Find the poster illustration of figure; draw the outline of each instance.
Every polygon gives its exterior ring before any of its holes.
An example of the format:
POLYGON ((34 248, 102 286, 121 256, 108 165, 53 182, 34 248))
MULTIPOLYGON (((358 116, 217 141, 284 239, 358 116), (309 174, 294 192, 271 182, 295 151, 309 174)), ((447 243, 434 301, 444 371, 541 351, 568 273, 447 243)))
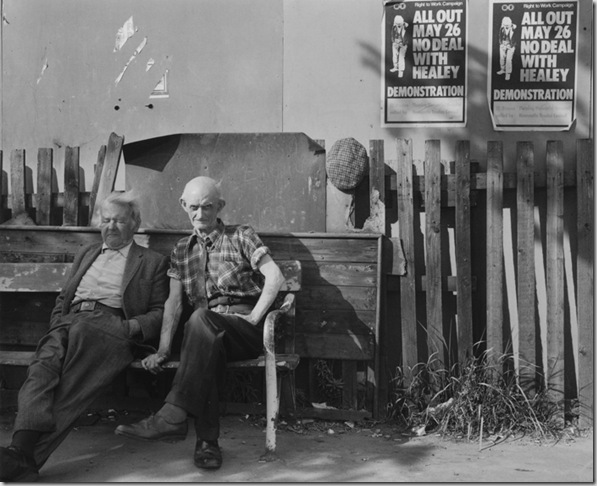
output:
POLYGON ((384 4, 384 17, 382 23, 382 123, 383 127, 398 126, 451 126, 466 126, 467 52, 467 0, 453 0, 444 2, 413 0, 386 0, 384 4))
POLYGON ((511 18, 507 16, 502 18, 501 26, 499 33, 500 69, 496 74, 505 74, 505 79, 506 81, 510 80, 512 72, 512 61, 516 48, 517 42, 514 36, 514 31, 517 26, 513 24, 511 18))
POLYGON ((392 56, 393 66, 390 72, 397 72, 399 78, 402 78, 405 68, 405 64, 406 52, 408 48, 408 42, 406 30, 408 23, 406 23, 401 15, 395 15, 391 33, 392 47, 392 56))
POLYGON ((578 0, 553 0, 549 2, 529 0, 491 0, 488 38, 490 59, 487 70, 489 107, 494 129, 500 131, 518 131, 569 130, 575 119, 578 21, 578 0))

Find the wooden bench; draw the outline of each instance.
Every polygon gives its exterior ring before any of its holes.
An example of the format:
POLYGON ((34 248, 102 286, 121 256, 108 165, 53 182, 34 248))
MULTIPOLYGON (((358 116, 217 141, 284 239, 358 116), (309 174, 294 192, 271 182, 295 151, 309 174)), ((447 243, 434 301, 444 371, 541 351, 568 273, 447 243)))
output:
MULTIPOLYGON (((276 426, 280 403, 280 392, 282 384, 282 378, 286 378, 298 366, 299 356, 294 351, 295 293, 301 289, 302 275, 301 262, 294 260, 277 262, 285 278, 285 282, 271 310, 266 317, 263 336, 265 354, 255 359, 227 363, 229 368, 264 368, 266 384, 266 456, 275 452, 276 442, 276 426)), ((1 263, 0 268, 0 292, 59 292, 64 284, 70 271, 71 263, 36 262, 21 262, 19 263, 1 263)), ((3 350, 0 354, 0 365, 15 366, 28 366, 33 359, 34 350, 3 350)), ((176 369, 179 365, 179 361, 173 359, 164 364, 165 369, 176 369)), ((141 360, 135 360, 129 367, 142 370, 141 360)), ((290 390, 294 402, 292 379, 284 383, 290 390)))

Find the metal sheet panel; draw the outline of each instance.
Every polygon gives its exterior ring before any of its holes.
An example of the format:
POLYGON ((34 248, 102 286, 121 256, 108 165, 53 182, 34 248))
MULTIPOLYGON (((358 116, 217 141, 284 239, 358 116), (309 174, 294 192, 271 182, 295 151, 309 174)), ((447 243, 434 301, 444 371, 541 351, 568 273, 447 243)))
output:
POLYGON ((284 231, 288 232, 325 231, 325 150, 303 133, 281 133, 227 134, 178 134, 145 140, 125 145, 123 150, 126 167, 126 188, 137 190, 140 199, 144 228, 185 229, 191 226, 179 203, 179 198, 187 181, 201 174, 222 182, 222 194, 227 203, 220 217, 228 224, 249 223, 258 231, 284 231))

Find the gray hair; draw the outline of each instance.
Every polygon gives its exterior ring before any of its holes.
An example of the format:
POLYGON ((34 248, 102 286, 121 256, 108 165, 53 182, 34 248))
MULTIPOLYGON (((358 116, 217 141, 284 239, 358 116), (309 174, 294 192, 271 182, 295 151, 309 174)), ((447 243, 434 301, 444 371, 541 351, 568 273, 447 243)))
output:
POLYGON ((138 200, 134 193, 130 190, 125 192, 112 192, 100 203, 100 210, 108 204, 114 204, 130 208, 131 216, 139 228, 141 221, 141 212, 138 200))

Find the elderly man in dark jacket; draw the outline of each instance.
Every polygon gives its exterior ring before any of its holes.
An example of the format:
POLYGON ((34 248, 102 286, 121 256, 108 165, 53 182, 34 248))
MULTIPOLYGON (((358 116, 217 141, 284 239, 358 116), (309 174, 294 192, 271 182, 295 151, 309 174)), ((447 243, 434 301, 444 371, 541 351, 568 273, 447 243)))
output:
POLYGON ((128 193, 113 193, 102 202, 100 227, 103 243, 92 244, 82 249, 75 258, 69 278, 58 297, 51 315, 49 330, 41 340, 27 373, 27 377, 19 393, 17 416, 11 446, 0 448, 0 481, 31 481, 37 479, 39 469, 68 434, 74 422, 108 384, 133 361, 135 349, 159 337, 165 299, 168 295, 167 258, 134 242, 133 237, 141 222, 139 207, 134 199, 128 193))

